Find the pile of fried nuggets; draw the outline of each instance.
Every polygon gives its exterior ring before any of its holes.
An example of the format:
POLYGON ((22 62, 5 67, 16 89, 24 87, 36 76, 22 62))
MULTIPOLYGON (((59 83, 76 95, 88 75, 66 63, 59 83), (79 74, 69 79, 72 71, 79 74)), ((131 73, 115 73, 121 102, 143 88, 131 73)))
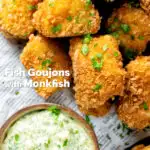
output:
MULTIPOLYGON (((150 125, 150 56, 142 56, 138 56, 123 68, 123 62, 122 55, 129 51, 140 55, 144 52, 150 39, 150 0, 140 0, 141 7, 132 6, 129 1, 124 4, 119 8, 114 10, 114 11, 106 23, 107 35, 95 36, 96 37, 90 35, 97 33, 100 28, 101 19, 91 0, 2 0, 0 3, 0 30, 6 37, 11 38, 9 37, 24 39, 29 39, 29 40, 20 57, 21 61, 27 70, 33 68, 36 70, 45 70, 49 67, 56 70, 73 70, 75 98, 80 110, 86 114, 98 116, 103 116, 108 112, 111 106, 111 101, 115 100, 115 96, 119 96, 120 98, 117 108, 118 117, 131 128, 142 129, 150 125), (65 53, 64 48, 59 41, 53 38, 61 38, 64 37, 72 37, 70 41, 70 49, 69 53, 70 57, 65 53), (38 31, 38 35, 33 35, 34 31, 38 31), (119 46, 123 48, 122 54, 119 49, 119 46), (44 63, 45 67, 40 66, 44 63)), ((55 87, 41 87, 35 89, 38 94, 46 99, 59 89, 55 87)), ((31 77, 33 81, 39 81, 52 80, 55 78, 40 77, 34 76, 36 77, 31 77)), ((55 77, 59 81, 63 81, 64 77, 55 77)), ((65 77, 69 82, 72 77, 65 77)))

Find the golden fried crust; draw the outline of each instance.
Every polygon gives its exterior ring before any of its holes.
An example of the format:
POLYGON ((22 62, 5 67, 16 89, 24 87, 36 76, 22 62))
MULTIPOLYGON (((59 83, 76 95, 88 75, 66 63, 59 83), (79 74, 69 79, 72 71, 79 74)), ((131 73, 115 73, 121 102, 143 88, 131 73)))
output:
MULTIPOLYGON (((20 57, 22 63, 25 67, 28 70, 32 68, 33 68, 37 71, 38 70, 45 71, 49 68, 46 67, 50 67, 53 70, 58 70, 56 71, 62 70, 60 71, 65 71, 69 70, 70 72, 71 66, 69 56, 64 53, 66 52, 63 52, 61 46, 58 42, 48 39, 45 38, 41 36, 35 36, 31 35, 30 37, 30 41, 27 44, 22 53, 20 57), (43 68, 42 63, 47 60, 51 60, 53 62, 45 66, 43 68)), ((35 89, 38 94, 46 99, 50 96, 55 92, 61 88, 57 87, 40 87, 35 89)), ((40 82, 48 80, 50 82, 53 80, 57 80, 57 82, 64 82, 64 79, 69 81, 70 80, 70 76, 58 76, 50 78, 41 76, 35 76, 31 77, 33 81, 37 81, 40 82)))
POLYGON ((82 112, 89 114, 100 116, 106 114, 110 108, 109 99, 116 95, 123 95, 124 87, 125 72, 122 68, 122 58, 120 53, 118 49, 118 45, 117 41, 111 36, 107 35, 106 36, 102 36, 97 38, 93 38, 88 45, 89 52, 86 56, 82 54, 81 49, 84 47, 82 39, 78 38, 72 39, 70 42, 71 46, 70 47, 70 54, 73 64, 73 69, 75 88, 74 86, 75 93, 75 97, 78 105, 82 112), (93 66, 92 60, 98 56, 98 55, 102 55, 101 60, 96 60, 102 62, 103 62, 101 70, 96 70, 93 66), (97 84, 98 84, 102 87, 96 91, 94 89, 97 84))
POLYGON ((140 0, 140 4, 141 6, 149 16, 150 14, 150 0, 140 0))
POLYGON ((141 54, 146 48, 148 41, 150 41, 150 16, 147 15, 142 9, 138 8, 131 8, 125 4, 124 6, 114 11, 111 17, 108 19, 107 26, 108 31, 114 35, 120 42, 120 45, 124 47, 126 51, 127 50, 134 51, 139 54, 141 54), (123 28, 124 28, 124 30, 122 29, 123 28), (121 27, 122 26, 122 28, 121 27))
POLYGON ((32 17, 33 13, 35 10, 37 4, 39 0, 2 0, 0 6, 0 31, 5 35, 8 37, 13 37, 17 38, 26 39, 30 33, 31 33, 35 30, 34 29, 32 25, 32 17))
POLYGON ((137 145, 139 146, 135 146, 135 147, 131 149, 134 150, 150 150, 150 146, 147 146, 147 147, 143 145, 137 145))
POLYGON ((126 94, 120 100, 120 102, 118 108, 118 112, 119 118, 131 128, 143 129, 144 128, 150 125, 150 80, 150 57, 142 56, 141 57, 137 57, 137 59, 133 61, 129 62, 131 63, 127 65, 127 73, 128 71, 126 82, 126 91, 125 89, 126 94))
POLYGON ((44 0, 43 3, 39 4, 39 6, 38 10, 34 13, 34 17, 33 22, 36 29, 43 35, 47 37, 66 37, 82 35, 88 33, 95 33, 99 30, 100 26, 100 19, 98 11, 94 9, 94 5, 92 5, 92 3, 89 4, 84 0, 44 0))

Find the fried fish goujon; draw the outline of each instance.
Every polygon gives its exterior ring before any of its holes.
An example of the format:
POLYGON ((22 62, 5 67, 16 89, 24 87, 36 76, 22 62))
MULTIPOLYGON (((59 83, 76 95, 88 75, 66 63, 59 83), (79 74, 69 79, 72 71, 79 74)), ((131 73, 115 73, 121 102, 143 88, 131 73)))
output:
POLYGON ((143 129, 148 126, 150 125, 150 56, 140 56, 142 57, 137 57, 136 60, 130 62, 127 66, 127 74, 126 85, 125 94, 120 100, 118 108, 118 114, 119 118, 131 128, 143 129))
MULTIPOLYGON (((22 63, 28 71, 31 68, 36 70, 34 72, 39 70, 42 71, 47 71, 50 67, 52 70, 61 71, 65 71, 69 72, 71 67, 69 56, 64 53, 66 52, 63 52, 63 49, 59 43, 53 40, 45 38, 39 35, 37 36, 31 35, 29 41, 25 47, 20 57, 22 63)), ((64 75, 66 76, 58 76, 50 78, 47 77, 49 76, 33 76, 31 77, 34 82, 36 81, 39 82, 45 82, 47 79, 50 83, 53 80, 57 80, 57 82, 64 82, 64 79, 68 81, 70 80, 70 76, 68 75, 64 75)), ((46 99, 50 96, 55 92, 61 88, 57 87, 46 87, 42 86, 35 89, 38 94, 46 99)))
POLYGON ((123 68, 122 67, 122 57, 118 49, 118 44, 116 40, 111 36, 107 35, 93 38, 89 35, 86 35, 83 39, 79 38, 75 38, 70 41, 70 54, 73 64, 73 71, 75 87, 74 86, 75 94, 75 98, 79 107, 81 111, 87 114, 98 116, 100 116, 104 115, 109 111, 110 105, 109 100, 115 96, 119 95, 123 95, 125 78, 125 74, 126 74, 123 68))
POLYGON ((76 36, 85 34, 90 33, 97 33, 100 27, 100 19, 98 11, 94 9, 94 6, 91 1, 92 0, 45 0, 43 2, 39 4, 38 10, 34 13, 34 17, 33 22, 36 29, 43 35, 47 37, 65 37, 76 36))
POLYGON ((29 34, 31 34, 34 30, 33 26, 32 25, 32 16, 34 11, 36 10, 37 4, 40 1, 38 0, 1 0, 0 3, 0 30, 5 36, 9 37, 25 39, 27 38, 29 34))
POLYGON ((150 16, 147 15, 143 10, 139 8, 129 7, 129 5, 127 3, 120 8, 114 11, 111 17, 108 19, 107 26, 106 26, 109 33, 111 33, 114 37, 120 41, 120 46, 124 47, 125 55, 126 56, 130 58, 131 52, 133 52, 140 55, 146 48, 148 41, 150 41, 150 16))
POLYGON ((131 149, 134 150, 150 150, 150 146, 139 145, 133 148, 131 149))

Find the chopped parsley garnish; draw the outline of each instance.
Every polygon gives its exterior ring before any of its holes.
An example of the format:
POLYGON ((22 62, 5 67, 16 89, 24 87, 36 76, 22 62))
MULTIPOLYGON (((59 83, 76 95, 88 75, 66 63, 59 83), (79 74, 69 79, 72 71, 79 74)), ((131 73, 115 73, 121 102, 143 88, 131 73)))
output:
POLYGON ((92 23, 92 21, 90 19, 88 22, 88 27, 91 27, 92 23))
POLYGON ((114 56, 117 57, 119 56, 119 54, 116 50, 116 52, 114 52, 114 56))
POLYGON ((84 36, 83 43, 85 44, 89 44, 92 39, 92 36, 89 34, 88 34, 84 36))
POLYGON ((129 145, 128 141, 127 143, 126 141, 125 146, 129 145))
POLYGON ((38 60, 42 60, 42 58, 40 57, 38 57, 38 60))
POLYGON ((124 131, 129 129, 127 124, 123 123, 122 124, 122 129, 123 133, 124 131))
POLYGON ((112 24, 110 28, 113 30, 114 29, 116 29, 116 25, 112 24))
POLYGON ((61 31, 62 27, 62 25, 60 23, 59 25, 52 27, 51 31, 53 32, 51 33, 55 33, 54 34, 61 31))
POLYGON ((123 31, 125 33, 127 33, 131 30, 129 25, 125 24, 121 24, 120 27, 123 31))
POLYGON ((94 48, 98 46, 98 43, 95 43, 94 46, 94 48))
POLYGON ((45 67, 46 67, 52 64, 52 60, 50 59, 46 59, 48 60, 44 60, 42 63, 42 68, 45 67))
POLYGON ((91 60, 93 68, 96 69, 97 71, 100 71, 103 66, 103 60, 98 58, 98 60, 96 59, 97 57, 96 58, 94 57, 91 60), (98 60, 100 60, 98 61, 98 60), (100 61, 100 62, 99 62, 100 61))
POLYGON ((67 19, 68 21, 72 21, 72 17, 70 16, 68 16, 67 19))
POLYGON ((37 5, 28 5, 28 10, 33 11, 33 10, 37 10, 37 5))
POLYGON ((19 95, 19 91, 16 91, 15 94, 18 95, 19 95))
POLYGON ((47 142, 47 143, 44 144, 46 149, 47 148, 48 148, 51 142, 49 138, 47 142))
POLYGON ((30 34, 28 33, 26 33, 22 36, 26 37, 30 34))
POLYGON ((144 36, 140 36, 142 35, 138 36, 139 41, 140 40, 144 40, 144 36))
POLYGON ((88 8, 92 3, 92 1, 90 0, 86 0, 86 7, 88 8))
POLYGON ((85 119, 88 124, 92 127, 93 127, 93 125, 91 121, 89 116, 87 115, 85 115, 85 119))
POLYGON ((88 45, 87 44, 83 44, 82 49, 81 50, 82 54, 86 56, 88 54, 89 50, 88 45))
POLYGON ((54 3, 50 2, 52 3, 49 3, 50 8, 51 7, 54 7, 54 3))
POLYGON ((119 19, 115 17, 114 20, 114 22, 118 22, 119 20, 119 19))
POLYGON ((102 54, 101 53, 97 53, 96 56, 97 58, 101 59, 102 58, 102 54))
POLYGON ((110 34, 117 39, 118 37, 119 39, 119 33, 117 31, 110 34))
POLYGON ((93 89, 94 93, 95 92, 99 91, 102 87, 102 85, 100 84, 96 84, 93 89))
POLYGON ((16 142, 19 141, 19 135, 17 134, 16 133, 15 137, 14 137, 16 142))
POLYGON ((52 112, 52 114, 56 115, 54 116, 59 116, 61 111, 58 107, 57 109, 57 106, 50 106, 48 109, 48 111, 52 112))
POLYGON ((90 16, 95 16, 95 14, 90 12, 90 16))
POLYGON ((149 110, 149 108, 146 102, 143 102, 143 106, 144 110, 149 110))
POLYGON ((85 117, 86 122, 89 123, 91 122, 89 116, 87 114, 85 117))
POLYGON ((80 23, 79 22, 79 16, 76 16, 75 19, 76 24, 80 23))
POLYGON ((124 137, 122 133, 119 135, 122 140, 124 137))
POLYGON ((107 33, 111 33, 112 31, 113 30, 109 27, 108 29, 107 27, 107 33))
POLYGON ((106 43, 103 47, 103 49, 105 52, 108 48, 108 45, 106 43))
POLYGON ((67 146, 68 142, 68 139, 66 139, 63 144, 63 147, 67 146))

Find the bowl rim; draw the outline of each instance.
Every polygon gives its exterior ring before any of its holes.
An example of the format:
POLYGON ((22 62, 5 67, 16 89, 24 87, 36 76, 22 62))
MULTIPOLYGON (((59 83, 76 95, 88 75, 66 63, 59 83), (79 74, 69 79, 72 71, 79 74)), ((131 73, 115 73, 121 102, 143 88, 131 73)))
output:
POLYGON ((94 145, 94 150, 99 150, 99 146, 97 138, 95 133, 91 126, 78 114, 73 110, 69 108, 58 104, 50 103, 41 103, 39 104, 35 104, 28 106, 25 107, 16 112, 6 121, 5 122, 0 129, 0 145, 2 145, 5 138, 7 134, 9 128, 19 119, 25 115, 27 115, 29 113, 40 110, 45 110, 49 107, 51 106, 55 106, 72 117, 79 121, 80 124, 81 122, 82 128, 83 126, 86 130, 86 131, 91 139, 94 145))

